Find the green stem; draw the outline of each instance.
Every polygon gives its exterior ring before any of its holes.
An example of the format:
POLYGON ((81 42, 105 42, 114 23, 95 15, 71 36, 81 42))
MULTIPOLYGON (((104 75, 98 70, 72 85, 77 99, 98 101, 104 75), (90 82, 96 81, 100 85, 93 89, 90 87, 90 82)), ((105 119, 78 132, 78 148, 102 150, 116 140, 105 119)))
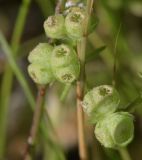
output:
MULTIPOLYGON (((1 141, 3 146, 5 145, 5 142, 6 137, 3 136, 7 134, 3 134, 6 133, 7 119, 8 105, 10 93, 11 88, 12 84, 13 76, 12 70, 14 71, 16 75, 24 90, 32 108, 34 109, 35 103, 33 98, 31 94, 30 96, 30 91, 24 77, 22 77, 22 74, 18 68, 16 63, 13 57, 14 56, 16 56, 18 52, 17 52, 19 48, 19 45, 22 33, 24 28, 25 20, 29 6, 30 2, 30 0, 23 0, 23 2, 19 12, 15 26, 14 31, 12 38, 11 47, 12 47, 12 51, 10 49, 8 45, 9 44, 3 43, 7 41, 3 41, 2 40, 3 46, 2 44, 3 48, 4 49, 10 63, 10 65, 7 65, 6 70, 3 81, 2 86, 2 97, 6 97, 6 99, 2 103, 3 109, 6 109, 2 112, 2 121, 0 121, 3 125, 1 125, 2 131, 4 132, 0 132, 1 134, 0 138, 5 141, 2 141, 1 141), (12 52, 15 54, 12 57, 12 52), (11 70, 10 66, 12 66, 12 68, 12 69, 11 70), (5 89, 6 87, 6 91, 5 89), (6 85, 3 85, 4 84, 6 85), (5 91, 7 92, 4 92, 5 91)), ((59 159, 63 160, 64 155, 61 151, 59 147, 58 146, 54 149, 57 150, 58 154, 63 156, 59 159)), ((41 128, 43 136, 45 136, 46 126, 44 125, 45 126, 41 128)), ((4 153, 4 149, 3 151, 3 155, 0 158, 3 157, 4 153)), ((4 148, 4 147, 0 147, 0 149, 4 148)), ((2 35, 3 39, 4 40, 4 38, 2 35)))
MULTIPOLYGON (((4 159, 5 148, 6 142, 6 136, 8 113, 9 99, 12 86, 13 79, 13 75, 11 67, 7 63, 6 68, 2 81, 1 92, 1 101, 0 106, 1 104, 0 113, 0 159, 4 159)), ((18 16, 16 23, 15 29, 12 37, 12 51, 13 49, 15 56, 17 53, 17 52, 19 45, 20 40, 23 30, 27 13, 29 8, 30 0, 23 0, 18 16)), ((32 101, 31 103, 33 103, 32 101)))
MULTIPOLYGON (((45 139, 43 140, 47 142, 46 145, 48 142, 48 146, 53 148, 54 151, 58 159, 59 160, 66 160, 65 156, 61 148, 57 143, 56 141, 55 143, 53 139, 52 141, 52 137, 51 139, 49 132, 46 128, 46 125, 44 120, 42 124, 41 122, 40 125, 41 131, 45 131, 43 132, 42 133, 42 134, 45 139)), ((50 125, 52 124, 47 123, 50 125)), ((53 128, 53 124, 52 127, 50 128, 53 128)), ((49 116, 48 117, 49 119, 49 116)))
POLYGON ((119 149, 119 152, 122 158, 122 160, 132 160, 127 149, 125 148, 121 148, 123 149, 119 149))
MULTIPOLYGON (((30 90, 25 78, 17 65, 15 59, 11 56, 12 54, 12 52, 5 39, 1 32, 0 33, 0 43, 8 58, 10 66, 13 71, 13 72, 16 76, 22 87, 32 109, 34 112, 35 104, 34 98, 30 90)), ((49 139, 47 133, 46 125, 43 120, 42 123, 41 122, 40 127, 42 134, 46 140, 47 142, 49 139)), ((59 154, 60 160, 64 160, 66 158, 61 158, 65 156, 64 155, 58 145, 54 144, 56 152, 59 154)), ((52 123, 48 115, 46 113, 46 116, 48 119, 50 123, 49 124, 49 128, 51 128, 51 130, 54 128, 52 123)), ((5 114, 4 114, 2 115, 1 115, 0 119, 0 123, 2 123, 2 121, 6 118, 1 116, 5 116, 5 114)), ((6 87, 4 91, 7 92, 8 89, 10 89, 6 87)), ((7 103, 9 101, 8 98, 9 97, 4 97, 7 99, 7 103)), ((1 132, 0 131, 0 136, 2 136, 3 132, 1 132)), ((3 131, 2 129, 3 129, 1 125, 1 128, 0 129, 3 131)), ((6 82, 5 86, 7 84, 6 82)), ((4 127, 5 127, 7 126, 3 126, 4 127)), ((3 94, 5 94, 4 92, 3 94)), ((53 141, 52 143, 54 143, 53 141)))
POLYGON ((71 87, 71 84, 67 84, 69 85, 65 85, 65 86, 62 93, 60 97, 60 101, 62 101, 62 103, 65 99, 71 87))
MULTIPOLYGON (((29 88, 30 88, 27 83, 25 78, 22 73, 22 72, 16 63, 16 60, 15 62, 13 55, 12 57, 12 52, 5 39, 1 32, 0 33, 0 43, 6 55, 9 62, 10 67, 11 71, 13 71, 15 74, 23 89, 28 100, 30 105, 34 107, 35 104, 33 96, 29 88)), ((5 89, 8 90, 4 92, 10 91, 9 90, 10 88, 5 87, 5 89)), ((2 92, 2 94, 6 94, 4 93, 2 92)), ((6 84, 9 82, 4 83, 6 84)))
POLYGON ((24 28, 26 20, 26 19, 28 12, 31 0, 23 0, 21 7, 20 7, 18 15, 16 21, 14 29, 11 40, 11 46, 12 50, 14 53, 15 54, 19 53, 16 51, 18 51, 21 38, 24 28))

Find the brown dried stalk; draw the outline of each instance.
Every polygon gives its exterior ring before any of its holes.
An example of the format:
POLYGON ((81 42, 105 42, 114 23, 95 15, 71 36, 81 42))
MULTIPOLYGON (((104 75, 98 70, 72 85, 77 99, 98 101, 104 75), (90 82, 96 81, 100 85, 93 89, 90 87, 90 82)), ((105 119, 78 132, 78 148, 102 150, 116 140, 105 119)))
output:
POLYGON ((87 147, 85 140, 84 120, 84 115, 81 102, 82 102, 84 95, 85 76, 85 62, 86 46, 87 38, 88 32, 87 34, 88 25, 92 9, 93 4, 93 0, 88 0, 87 3, 87 12, 89 16, 86 19, 85 25, 84 28, 84 36, 77 44, 77 48, 78 56, 80 60, 81 66, 81 71, 80 76, 77 82, 76 93, 77 91, 77 113, 78 131, 78 139, 79 151, 79 155, 81 160, 88 160, 87 147))
MULTIPOLYGON (((30 132, 30 136, 29 136, 27 144, 25 148, 24 156, 24 160, 29 160, 30 156, 30 149, 34 146, 38 132, 39 128, 39 126, 42 114, 43 106, 43 104, 45 96, 47 86, 39 86, 38 93, 36 101, 35 112, 34 110, 33 120, 30 132)), ((62 7, 64 4, 64 0, 58 0, 55 10, 55 12, 56 14, 61 12, 62 8, 62 7)), ((52 39, 49 39, 48 43, 52 43, 52 39)))
POLYGON ((33 120, 31 128, 30 133, 27 144, 25 150, 24 156, 24 160, 28 160, 30 155, 29 156, 30 152, 30 147, 31 149, 34 145, 36 140, 36 138, 38 131, 41 118, 42 114, 43 106, 44 99, 46 91, 46 86, 39 86, 37 98, 36 103, 35 109, 34 113, 33 120))

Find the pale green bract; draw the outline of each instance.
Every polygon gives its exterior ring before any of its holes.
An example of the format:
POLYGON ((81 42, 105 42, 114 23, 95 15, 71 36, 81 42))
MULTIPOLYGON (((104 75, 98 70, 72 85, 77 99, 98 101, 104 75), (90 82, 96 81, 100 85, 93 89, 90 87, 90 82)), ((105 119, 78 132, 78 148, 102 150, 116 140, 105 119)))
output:
POLYGON ((128 145, 132 140, 134 136, 134 131, 133 116, 127 112, 115 112, 117 113, 112 113, 108 115, 101 120, 97 122, 95 129, 95 133, 96 137, 101 144, 105 147, 108 148, 112 148, 116 149, 120 147, 124 147, 128 145))
POLYGON ((57 80, 58 80, 63 83, 71 83, 76 80, 77 80, 78 77, 80 72, 80 64, 76 53, 74 49, 70 46, 66 44, 61 44, 61 45, 54 47, 54 49, 52 53, 51 60, 51 65, 53 73, 57 80))
POLYGON ((64 16, 60 14, 56 14, 58 15, 49 16, 47 19, 46 21, 45 19, 44 25, 44 29, 47 36, 51 38, 57 39, 64 38, 64 37, 66 33, 64 20, 64 16))
POLYGON ((85 112, 86 112, 90 119, 90 122, 95 123, 99 120, 100 120, 105 116, 108 114, 115 112, 118 108, 118 107, 120 100, 119 95, 115 88, 111 87, 113 86, 106 85, 103 85, 96 87, 89 91, 84 97, 82 104, 84 111, 85 112))

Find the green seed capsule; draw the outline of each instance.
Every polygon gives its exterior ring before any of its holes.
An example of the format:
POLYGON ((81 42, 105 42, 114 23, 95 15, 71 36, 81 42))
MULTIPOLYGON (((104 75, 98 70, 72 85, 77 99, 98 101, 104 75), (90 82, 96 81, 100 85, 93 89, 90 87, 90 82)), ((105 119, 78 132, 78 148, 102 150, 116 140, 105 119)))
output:
POLYGON ((35 83, 40 84, 47 84, 49 83, 54 79, 53 76, 51 68, 51 64, 50 62, 51 58, 51 54, 53 50, 53 47, 47 43, 39 43, 30 53, 28 57, 28 59, 31 64, 29 65, 28 70, 30 76, 33 80, 35 83))
POLYGON ((74 49, 68 45, 64 44, 62 44, 60 45, 55 47, 52 53, 51 60, 52 72, 53 70, 54 75, 60 82, 65 83, 71 83, 77 79, 79 75, 80 69, 80 64, 76 53, 74 49))
POLYGON ((77 79, 78 75, 78 71, 79 69, 77 65, 75 66, 71 65, 67 67, 56 68, 56 70, 54 72, 55 77, 61 82, 64 83, 71 83, 77 79))
POLYGON ((68 13, 65 19, 65 25, 67 32, 68 36, 74 39, 79 39, 83 36, 84 32, 84 30, 86 14, 85 10, 78 7, 78 8, 76 7, 72 9, 71 12, 68 13))
POLYGON ((50 83, 52 80, 53 82, 53 75, 51 69, 41 64, 35 63, 31 64, 28 66, 28 72, 30 76, 33 80, 35 83, 43 85, 50 83))
POLYGON ((96 137, 98 140, 104 147, 118 149, 116 148, 123 147, 124 147, 128 145, 132 140, 134 136, 134 132, 133 117, 132 115, 126 112, 116 112, 118 113, 113 113, 108 115, 102 120, 98 122, 97 123, 95 129, 95 133, 96 137))
POLYGON ((30 63, 40 63, 46 65, 44 66, 49 66, 50 64, 50 60, 51 54, 53 50, 53 47, 47 43, 39 43, 30 53, 28 57, 28 59, 30 63))
POLYGON ((55 47, 54 47, 51 58, 52 58, 52 65, 53 63, 54 67, 58 67, 67 66, 73 63, 74 64, 75 62, 75 65, 78 61, 77 55, 74 49, 70 46, 65 44, 60 44, 62 45, 59 45, 55 47))
POLYGON ((84 97, 84 99, 82 104, 83 106, 84 112, 86 112, 90 118, 90 120, 93 124, 94 123, 101 119, 106 115, 115 112, 118 108, 118 107, 120 100, 118 92, 112 86, 106 85, 103 85, 96 87, 89 91, 84 97))
POLYGON ((59 14, 58 15, 50 16, 48 18, 44 23, 44 28, 46 35, 50 37, 51 38, 59 39, 64 37, 65 35, 66 30, 65 32, 64 20, 64 16, 59 14))

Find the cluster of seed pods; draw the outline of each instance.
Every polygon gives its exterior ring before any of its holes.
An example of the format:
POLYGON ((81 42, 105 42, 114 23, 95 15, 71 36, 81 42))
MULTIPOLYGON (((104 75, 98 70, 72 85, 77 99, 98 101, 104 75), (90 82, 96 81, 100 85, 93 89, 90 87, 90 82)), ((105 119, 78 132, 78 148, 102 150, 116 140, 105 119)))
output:
POLYGON ((91 123, 96 124, 94 134, 95 132, 96 137, 98 140, 104 147, 117 149, 118 148, 127 146, 131 141, 133 139, 134 133, 133 116, 127 112, 116 112, 119 108, 119 104, 120 100, 119 95, 116 89, 111 86, 107 85, 103 85, 96 87, 89 91, 84 97, 84 99, 82 103, 83 107, 84 110, 89 117, 91 123))
MULTIPOLYGON (((133 138, 134 129, 133 122, 133 116, 126 112, 116 112, 118 108, 120 100, 118 92, 112 87, 107 85, 103 85, 95 88, 88 92, 84 97, 83 103, 82 103, 84 111, 88 114, 91 123, 96 124, 95 131, 96 137, 100 143, 106 147, 113 148, 123 147, 127 145, 133 138)), ((52 44, 44 43, 39 43, 30 53, 28 59, 30 63, 28 67, 28 71, 30 76, 34 82, 41 85, 45 85, 57 80, 63 83, 68 84, 73 82, 78 79, 80 72, 80 63, 75 49, 74 48, 73 43, 63 43, 56 45, 56 43, 52 44)), ((83 7, 70 7, 65 13, 61 14, 57 14, 50 16, 45 20, 44 25, 44 29, 47 36, 52 39, 59 40, 67 40, 75 42, 79 40, 83 37, 84 25, 86 22, 87 13, 83 7)))
MULTIPOLYGON (((45 84, 43 85, 50 83, 55 79, 63 83, 71 83, 75 81, 79 77, 80 71, 80 63, 75 50, 73 46, 68 43, 63 43, 58 45, 54 44, 54 46, 50 44, 46 43, 39 43, 30 53, 28 59, 31 64, 29 65, 28 70, 29 74, 35 83, 40 84, 45 84)), ((45 20, 44 25, 44 29, 46 34, 49 38, 56 39, 68 39, 71 41, 75 41, 80 39, 83 35, 83 29, 84 25, 83 24, 85 21, 85 17, 86 13, 84 9, 79 7, 71 7, 63 14, 57 14, 50 16, 45 20)))

